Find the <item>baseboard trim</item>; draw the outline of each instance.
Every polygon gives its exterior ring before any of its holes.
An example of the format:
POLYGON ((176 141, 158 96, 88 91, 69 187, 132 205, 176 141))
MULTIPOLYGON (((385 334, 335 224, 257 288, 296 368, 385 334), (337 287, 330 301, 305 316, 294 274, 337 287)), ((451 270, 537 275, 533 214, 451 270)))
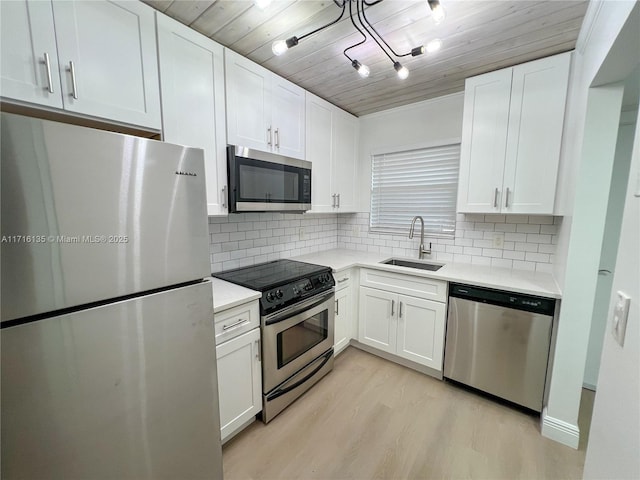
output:
POLYGON ((378 356, 394 363, 396 363, 424 374, 434 377, 440 380, 443 380, 443 373, 434 369, 386 352, 377 349, 364 344, 352 338, 349 345, 371 354, 378 356))
POLYGON ((577 450, 579 443, 580 433, 578 425, 574 425, 549 416, 546 407, 543 410, 541 418, 541 434, 545 437, 568 446, 577 450))

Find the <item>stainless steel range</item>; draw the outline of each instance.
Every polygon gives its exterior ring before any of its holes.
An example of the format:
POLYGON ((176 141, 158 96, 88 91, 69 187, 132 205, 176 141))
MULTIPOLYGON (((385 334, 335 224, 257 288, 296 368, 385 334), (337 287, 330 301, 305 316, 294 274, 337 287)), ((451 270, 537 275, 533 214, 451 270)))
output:
POLYGON ((213 274, 215 277, 263 292, 260 300, 261 322, 263 386, 263 405, 262 420, 267 423, 330 371, 333 367, 334 321, 334 280, 329 267, 289 260, 277 260, 271 262, 213 274))

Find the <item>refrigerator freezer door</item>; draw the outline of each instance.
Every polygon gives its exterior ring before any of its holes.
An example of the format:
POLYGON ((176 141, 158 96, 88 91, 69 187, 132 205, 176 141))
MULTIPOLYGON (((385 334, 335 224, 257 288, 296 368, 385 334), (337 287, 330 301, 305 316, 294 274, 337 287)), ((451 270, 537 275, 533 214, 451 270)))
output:
POLYGON ((184 147, 136 137, 2 113, 1 124, 1 189, 2 321, 10 320, 204 278, 210 274, 204 164, 202 150, 184 147))
POLYGON ((1 422, 1 478, 76 479, 133 479, 222 478, 222 467, 213 322, 212 290, 209 281, 194 285, 3 329, 1 340, 1 422))

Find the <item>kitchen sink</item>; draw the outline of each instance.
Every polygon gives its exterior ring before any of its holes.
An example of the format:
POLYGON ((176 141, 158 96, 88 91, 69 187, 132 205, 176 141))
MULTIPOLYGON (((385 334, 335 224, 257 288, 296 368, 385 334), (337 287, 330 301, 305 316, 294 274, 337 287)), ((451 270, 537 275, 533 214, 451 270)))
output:
POLYGON ((393 259, 393 258, 380 263, 390 265, 399 266, 419 269, 432 271, 436 271, 445 265, 439 264, 426 263, 420 262, 416 262, 408 260, 398 259, 393 259))

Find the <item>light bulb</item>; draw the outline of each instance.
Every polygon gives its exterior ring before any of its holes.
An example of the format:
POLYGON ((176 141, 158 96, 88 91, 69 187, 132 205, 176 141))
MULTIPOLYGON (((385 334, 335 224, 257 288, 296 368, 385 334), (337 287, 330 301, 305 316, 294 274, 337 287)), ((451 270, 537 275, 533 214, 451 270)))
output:
POLYGON ((409 70, 398 62, 394 62, 394 67, 397 72, 398 77, 403 80, 407 78, 409 74, 409 70))
POLYGON ((437 51, 441 48, 443 42, 439 39, 435 39, 427 43, 426 47, 426 51, 429 53, 433 53, 437 51))
POLYGON ((257 8, 262 9, 262 10, 266 8, 271 4, 272 0, 255 0, 255 2, 254 2, 257 8))
POLYGON ((284 40, 278 40, 272 43, 272 51, 274 55, 279 56, 286 52, 289 48, 286 41, 284 40))
POLYGON ((433 21, 437 24, 441 23, 445 17, 445 12, 439 0, 427 0, 429 8, 431 9, 433 21))
POLYGON ((362 64, 357 60, 353 60, 352 63, 353 68, 355 68, 360 76, 363 78, 367 78, 370 74, 370 70, 368 66, 362 64))

